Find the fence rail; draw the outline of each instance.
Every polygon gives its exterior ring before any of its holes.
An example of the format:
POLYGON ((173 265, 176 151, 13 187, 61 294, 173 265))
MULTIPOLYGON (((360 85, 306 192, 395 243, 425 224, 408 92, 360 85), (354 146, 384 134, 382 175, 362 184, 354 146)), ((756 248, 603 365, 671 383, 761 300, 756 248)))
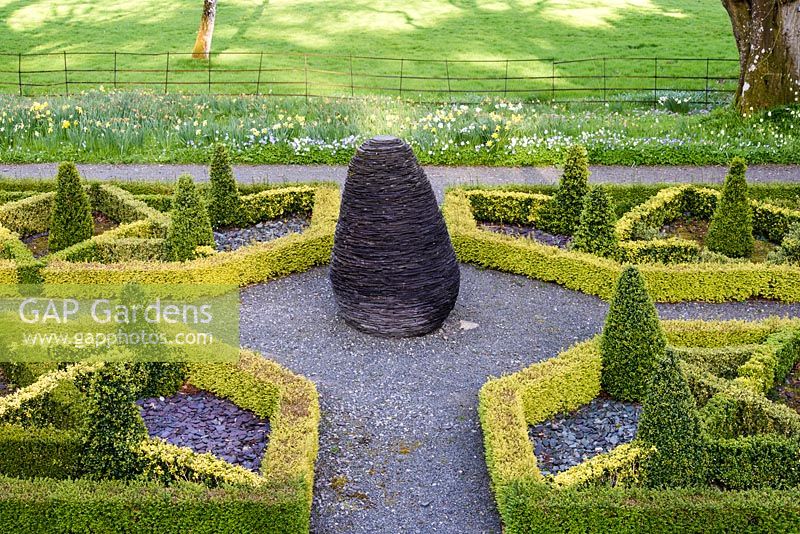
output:
POLYGON ((719 58, 600 57, 568 60, 546 59, 506 59, 468 60, 393 58, 356 55, 337 55, 305 53, 233 52, 212 53, 207 59, 192 59, 190 53, 75 52, 23 53, 0 52, 0 92, 29 96, 67 94, 101 86, 117 88, 149 88, 163 93, 206 94, 238 94, 305 97, 335 97, 352 98, 370 95, 391 95, 423 101, 456 101, 472 95, 536 98, 558 102, 571 102, 589 99, 605 102, 628 102, 656 104, 662 97, 684 92, 694 104, 708 104, 734 93, 738 79, 739 61, 735 59, 719 58))

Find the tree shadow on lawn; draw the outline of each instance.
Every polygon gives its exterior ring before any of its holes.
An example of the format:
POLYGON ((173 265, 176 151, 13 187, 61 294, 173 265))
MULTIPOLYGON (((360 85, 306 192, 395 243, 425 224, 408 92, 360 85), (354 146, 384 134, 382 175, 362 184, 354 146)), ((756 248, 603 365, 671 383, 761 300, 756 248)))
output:
MULTIPOLYGON (((355 73, 365 75, 355 81, 370 93, 380 86, 389 93, 400 90, 398 80, 366 77, 403 74, 408 77, 403 93, 426 88, 457 91, 467 86, 445 87, 446 81, 414 81, 413 76, 449 76, 504 77, 506 69, 505 59, 540 58, 573 59, 599 55, 611 57, 684 55, 737 57, 725 9, 710 0, 688 6, 678 0, 665 0, 604 2, 585 0, 568 7, 550 2, 508 0, 482 4, 472 1, 408 2, 399 11, 396 6, 340 0, 294 4, 250 0, 243 3, 219 3, 213 51, 219 53, 238 51, 265 52, 264 68, 296 68, 294 73, 265 73, 264 81, 299 81, 306 65, 313 70, 336 70, 342 75, 311 72, 309 83, 349 84, 350 55, 442 59, 434 62, 362 61, 354 64, 355 73), (444 64, 445 59, 456 61, 476 58, 494 58, 496 63, 444 64), (341 59, 294 56, 290 52, 342 55, 341 59)), ((199 19, 200 8, 185 0, 166 8, 152 0, 147 1, 138 9, 124 13, 73 0, 66 2, 14 0, 0 7, 0 19, 7 21, 1 48, 8 52, 31 53, 73 51, 111 52, 104 56, 69 56, 69 68, 113 68, 113 51, 147 53, 172 51, 171 69, 197 68, 205 75, 206 63, 188 59, 199 19)), ((139 78, 156 85, 164 81, 165 56, 117 58, 118 67, 160 70, 149 77, 140 72, 139 78)), ((483 83, 470 82, 471 88, 513 93, 525 84, 544 90, 545 82, 496 80, 483 83)), ((511 63, 509 77, 552 76, 551 62, 511 63)), ((556 76, 597 76, 602 70, 601 62, 556 65, 556 76)), ((258 68, 260 54, 211 58, 215 68, 258 68)), ((24 58, 24 70, 63 70, 64 56, 24 58)), ((635 64, 606 65, 607 70, 624 69, 631 75, 652 74, 652 59, 635 64)), ((63 83, 63 72, 25 75, 31 83, 63 83)), ((16 70, 17 57, 0 58, 0 70, 16 70)), ((112 72, 88 73, 82 79, 112 76, 112 72)), ((573 80, 576 85, 598 85, 595 79, 573 80)), ((16 83, 16 72, 3 74, 4 82, 16 83)), ((73 90, 83 89, 80 74, 75 74, 73 90)), ((200 83, 199 75, 185 74, 186 82, 200 83)), ((218 92, 232 92, 233 86, 213 88, 218 92)), ((633 86, 652 87, 652 79, 633 86)), ((245 81, 244 73, 235 80, 239 87, 245 81)), ((706 67, 693 65, 691 75, 706 67)), ((679 68, 685 71, 691 65, 682 63, 679 68)))

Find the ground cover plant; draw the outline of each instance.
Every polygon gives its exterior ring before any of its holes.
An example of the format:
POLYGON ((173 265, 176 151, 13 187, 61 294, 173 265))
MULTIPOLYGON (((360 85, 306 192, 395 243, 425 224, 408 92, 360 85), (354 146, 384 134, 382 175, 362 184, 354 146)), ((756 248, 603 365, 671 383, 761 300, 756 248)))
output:
MULTIPOLYGON (((800 325, 796 320, 774 319, 753 323, 733 322, 663 321, 660 326, 667 344, 648 356, 649 365, 627 368, 641 371, 621 374, 617 367, 606 365, 619 357, 607 348, 607 337, 620 327, 636 331, 638 316, 626 316, 613 308, 609 316, 617 316, 598 337, 577 344, 552 359, 507 376, 490 380, 481 389, 479 407, 487 462, 498 507, 507 532, 637 531, 643 528, 664 531, 698 530, 718 532, 742 529, 759 532, 793 528, 800 516, 797 500, 800 483, 795 465, 800 451, 800 420, 797 413, 768 400, 767 396, 800 359, 800 325), (560 413, 570 413, 598 396, 610 384, 624 392, 646 383, 636 439, 554 475, 542 475, 526 429, 560 413)), ((624 299, 632 284, 620 281, 615 301, 624 299)), ((645 350, 648 339, 638 338, 626 346, 645 350)))
MULTIPOLYGON (((211 162, 211 147, 222 142, 229 148, 231 160, 238 163, 348 163, 359 143, 375 135, 390 131, 410 142, 422 164, 459 165, 532 165, 563 164, 568 146, 583 144, 594 164, 727 164, 734 155, 742 156, 750 163, 790 163, 800 161, 800 140, 797 128, 800 112, 796 106, 743 117, 727 106, 700 113, 695 105, 686 110, 674 110, 666 105, 645 108, 628 105, 576 104, 554 104, 474 97, 463 103, 434 105, 389 98, 372 98, 349 100, 164 95, 148 93, 95 91, 69 97, 24 98, 0 96, 0 157, 6 162, 25 162, 71 160, 81 162, 211 162)), ((689 95, 672 95, 682 100, 689 95)))

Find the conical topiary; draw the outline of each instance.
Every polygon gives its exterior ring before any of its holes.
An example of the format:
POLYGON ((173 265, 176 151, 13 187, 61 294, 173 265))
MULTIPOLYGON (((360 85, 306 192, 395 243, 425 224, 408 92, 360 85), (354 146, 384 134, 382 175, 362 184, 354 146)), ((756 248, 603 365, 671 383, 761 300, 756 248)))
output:
POLYGON ((749 202, 745 175, 747 167, 745 161, 740 158, 735 158, 732 162, 724 183, 721 196, 711 220, 706 240, 706 245, 709 250, 731 257, 740 258, 745 258, 752 255, 754 248, 752 209, 749 202))
POLYGON ((89 199, 81 183, 80 175, 74 163, 66 162, 60 164, 56 180, 56 191, 49 232, 49 251, 55 252, 66 248, 92 237, 94 230, 94 224, 89 199))
POLYGON ((83 454, 81 456, 83 473, 92 478, 99 479, 132 479, 140 473, 142 465, 136 450, 138 446, 147 436, 147 430, 135 404, 139 391, 138 385, 139 377, 130 363, 109 362, 90 376, 85 386, 86 396, 86 421, 82 433, 83 454))
POLYGON ((213 228, 219 228, 234 225, 239 221, 240 197, 230 160, 227 147, 221 143, 214 147, 210 171, 210 190, 208 206, 209 218, 213 228))
POLYGON ((178 181, 173 200, 170 223, 167 231, 166 244, 167 253, 173 261, 184 261, 194 258, 197 247, 207 245, 213 245, 214 241, 213 231, 209 220, 207 211, 191 177, 183 174, 178 181))
POLYGON ((675 355, 669 350, 666 355, 657 360, 638 424, 637 437, 645 446, 655 447, 655 452, 644 461, 643 476, 645 484, 650 487, 677 487, 698 485, 705 482, 707 467, 707 453, 699 415, 695 400, 679 367, 675 355))
POLYGON ((590 173, 588 167, 588 154, 586 148, 581 145, 573 145, 567 149, 566 159, 558 188, 552 199, 542 212, 539 225, 543 230, 562 235, 572 235, 579 224, 580 218, 584 205, 584 199, 589 191, 588 180, 590 173))
POLYGON ((602 369, 601 380, 603 389, 617 400, 642 401, 647 391, 647 385, 654 368, 656 359, 662 355, 666 346, 666 340, 654 305, 647 291, 641 274, 635 266, 627 266, 619 277, 607 317, 600 344, 602 359, 602 369))
POLYGON ((592 188, 586 196, 578 227, 575 232, 571 245, 573 249, 606 257, 612 256, 618 251, 618 239, 615 229, 615 214, 610 198, 603 187, 598 186, 592 188))

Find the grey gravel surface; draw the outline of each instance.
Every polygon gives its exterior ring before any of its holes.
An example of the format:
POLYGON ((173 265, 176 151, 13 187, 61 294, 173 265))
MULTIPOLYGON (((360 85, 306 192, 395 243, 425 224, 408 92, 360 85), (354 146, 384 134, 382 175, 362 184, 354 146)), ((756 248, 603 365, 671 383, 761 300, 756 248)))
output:
POLYGON ((574 412, 555 417, 541 424, 530 427, 529 432, 540 469, 546 474, 556 474, 599 454, 609 451, 619 445, 632 441, 636 433, 641 406, 637 404, 617 401, 606 397, 600 397, 583 406, 574 412))
POLYGON ((221 252, 232 251, 255 243, 271 241, 292 233, 301 233, 311 224, 307 217, 299 215, 294 216, 261 222, 251 227, 221 229, 214 232, 214 236, 217 250, 221 252))
POLYGON ((186 447, 201 453, 209 452, 229 462, 254 471, 258 470, 268 439, 269 426, 268 422, 241 408, 230 401, 219 398, 210 393, 202 391, 194 394, 180 393, 173 396, 144 399, 137 402, 150 435, 154 437, 159 437, 177 446, 186 447))
MULTIPOLYGON (((440 201, 446 186, 462 184, 485 184, 492 185, 508 183, 529 184, 556 184, 562 171, 557 167, 486 167, 482 166, 460 167, 426 166, 425 170, 440 201)), ((672 182, 717 183, 723 181, 727 168, 720 166, 650 166, 634 167, 612 166, 591 166, 591 181, 597 183, 637 183, 672 182)), ((139 164, 79 164, 79 171, 89 179, 103 179, 173 181, 186 172, 199 181, 208 180, 208 167, 203 165, 139 164)), ((237 179, 242 183, 328 181, 343 183, 347 170, 345 166, 311 165, 239 165, 234 168, 237 179)), ((759 182, 800 181, 800 165, 753 165, 748 168, 748 182, 759 182)), ((37 163, 33 164, 0 164, 0 176, 27 178, 50 178, 56 175, 57 163, 37 163)))
MULTIPOLYGON (((534 362, 549 358, 576 342, 600 332, 608 305, 600 299, 528 278, 461 265, 462 287, 457 305, 441 330, 422 338, 391 340, 371 337, 351 329, 338 319, 325 267, 245 289, 242 296, 241 327, 243 345, 256 349, 315 382, 320 392, 322 412, 320 453, 317 465, 312 522, 314 532, 336 533, 413 532, 446 532, 463 533, 500 532, 500 522, 490 490, 476 410, 478 390, 489 377, 517 371, 534 362)), ((756 318, 771 315, 800 315, 800 305, 759 302, 726 305, 698 304, 660 305, 661 315, 671 318, 756 318)))
POLYGON ((566 249, 571 240, 571 236, 557 235, 549 233, 531 226, 515 225, 509 224, 479 223, 479 225, 482 229, 496 233, 504 234, 514 237, 521 237, 531 239, 547 245, 554 246, 564 249, 566 249))

